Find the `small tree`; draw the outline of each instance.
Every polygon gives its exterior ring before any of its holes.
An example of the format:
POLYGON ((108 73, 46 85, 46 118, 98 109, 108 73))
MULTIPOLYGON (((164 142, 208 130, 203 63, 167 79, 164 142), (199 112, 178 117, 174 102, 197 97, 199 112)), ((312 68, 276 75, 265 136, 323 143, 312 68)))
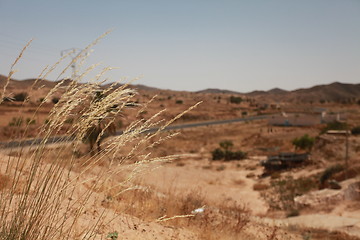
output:
POLYGON ((296 149, 306 150, 310 152, 312 148, 315 141, 315 138, 311 137, 307 134, 306 134, 299 138, 295 138, 292 142, 296 149))
POLYGON ((240 104, 242 102, 242 98, 240 97, 230 96, 230 103, 240 104))

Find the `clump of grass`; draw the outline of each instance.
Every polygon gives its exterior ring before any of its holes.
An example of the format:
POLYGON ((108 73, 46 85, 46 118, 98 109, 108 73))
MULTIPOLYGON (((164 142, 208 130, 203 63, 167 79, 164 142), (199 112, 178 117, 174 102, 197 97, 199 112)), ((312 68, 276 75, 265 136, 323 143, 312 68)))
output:
MULTIPOLYGON (((34 114, 30 119, 34 119, 41 106, 50 99, 61 89, 62 95, 54 105, 47 118, 46 124, 42 125, 37 136, 40 140, 33 143, 25 149, 24 143, 19 142, 17 148, 20 153, 16 156, 1 160, 6 166, 5 175, 9 177, 12 186, 5 185, 0 192, 0 239, 49 239, 49 235, 53 239, 93 239, 97 233, 97 227, 105 220, 106 212, 102 212, 98 218, 88 223, 80 233, 75 231, 79 222, 87 208, 95 191, 106 191, 108 181, 124 172, 124 165, 128 164, 132 166, 131 170, 127 172, 125 179, 111 188, 115 189, 119 186, 128 190, 134 177, 138 174, 162 163, 171 160, 174 156, 156 157, 151 157, 151 148, 177 134, 160 135, 160 131, 196 106, 190 108, 167 122, 159 120, 162 111, 147 119, 141 119, 134 122, 127 127, 121 135, 112 138, 100 152, 92 156, 86 155, 81 156, 72 154, 79 146, 91 127, 101 122, 102 126, 95 143, 100 143, 100 139, 137 94, 134 90, 128 88, 127 84, 117 88, 115 83, 105 90, 101 85, 101 77, 111 68, 106 68, 96 76, 95 81, 83 83, 88 73, 93 70, 95 66, 91 66, 69 83, 64 78, 43 98, 34 114), (100 88, 105 96, 95 102, 92 98, 100 88), (58 143, 59 147, 49 151, 46 146, 50 142, 58 143), (68 125, 65 136, 57 138, 52 137, 63 132, 64 124, 68 125), (99 166, 103 166, 101 174, 88 174, 99 166), (157 131, 153 133, 143 134, 152 127, 158 127, 157 131), (126 153, 119 151, 129 145, 134 146, 126 153), (71 115, 74 121, 68 122, 71 115)), ((4 98, 9 81, 14 72, 13 68, 20 59, 28 45, 27 45, 13 64, 2 92, 1 102, 4 98)), ((85 59, 84 54, 79 54, 61 73, 58 78, 62 77, 74 62, 82 64, 85 59)), ((47 68, 39 75, 38 80, 44 78, 57 67, 66 56, 49 68, 47 68)), ((84 49, 85 52, 108 33, 105 33, 84 49)), ((30 123, 29 120, 22 133, 22 137, 26 136, 30 123)))

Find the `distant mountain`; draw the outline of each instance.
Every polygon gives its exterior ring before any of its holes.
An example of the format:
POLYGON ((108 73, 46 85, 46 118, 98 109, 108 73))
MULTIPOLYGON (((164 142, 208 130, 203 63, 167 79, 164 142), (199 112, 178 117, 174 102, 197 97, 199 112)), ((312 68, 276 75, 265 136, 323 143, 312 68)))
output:
POLYGON ((203 90, 195 92, 198 93, 205 93, 220 94, 224 93, 227 94, 242 94, 242 93, 234 91, 220 89, 216 89, 211 88, 203 90))
POLYGON ((263 91, 258 90, 254 91, 251 92, 247 93, 246 94, 246 95, 251 97, 256 96, 263 96, 268 95, 270 94, 266 91, 263 91))
MULTIPOLYGON (((360 97, 360 84, 354 84, 336 82, 326 85, 319 85, 309 88, 304 88, 291 91, 287 91, 279 88, 275 88, 268 91, 255 91, 248 93, 241 93, 239 92, 221 89, 207 89, 195 92, 197 93, 220 94, 232 94, 237 95, 239 94, 251 97, 266 102, 271 101, 282 102, 286 101, 291 102, 298 102, 296 101, 305 102, 331 101, 342 102, 340 101, 358 100, 360 97)), ((11 79, 7 89, 13 92, 25 91, 34 85, 36 79, 28 79, 20 81, 19 80, 11 79)), ((40 80, 36 82, 35 88, 45 88, 49 89, 54 87, 59 81, 55 82, 46 80, 40 80)), ((169 91, 142 85, 129 85, 132 87, 139 90, 148 91, 169 91)), ((3 87, 7 79, 7 76, 0 75, 0 87, 3 87)), ((67 80, 62 84, 65 86, 71 83, 71 80, 67 80)), ((103 87, 110 86, 110 84, 107 84, 103 87)), ((118 84, 119 88, 123 84, 118 84)))
POLYGON ((288 91, 278 88, 274 88, 268 91, 269 94, 279 94, 279 95, 288 93, 288 91))
POLYGON ((315 86, 311 88, 305 89, 300 89, 292 91, 293 96, 297 99, 302 101, 309 100, 313 100, 336 101, 341 101, 360 97, 360 84, 352 84, 335 82, 327 85, 321 85, 315 86))
POLYGON ((324 85, 319 85, 309 88, 298 89, 291 91, 287 91, 280 89, 276 88, 268 91, 256 91, 246 94, 248 95, 266 101, 266 100, 281 101, 293 101, 291 102, 299 101, 303 102, 320 101, 334 101, 339 102, 348 100, 353 99, 358 99, 360 96, 360 84, 352 84, 335 82, 330 84, 324 85))

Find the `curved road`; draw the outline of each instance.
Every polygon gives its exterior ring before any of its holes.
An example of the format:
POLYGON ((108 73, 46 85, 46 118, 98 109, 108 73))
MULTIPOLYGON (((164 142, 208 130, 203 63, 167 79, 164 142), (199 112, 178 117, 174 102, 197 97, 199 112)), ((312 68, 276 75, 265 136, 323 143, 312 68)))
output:
MULTIPOLYGON (((251 117, 223 120, 209 121, 193 123, 174 125, 167 126, 163 131, 177 130, 181 129, 198 127, 205 126, 224 124, 228 124, 238 122, 250 121, 266 119, 275 115, 271 114, 269 115, 251 116, 251 117)), ((42 138, 24 140, 18 141, 4 142, 0 142, 0 148, 9 148, 29 146, 33 145, 46 144, 50 144, 69 141, 74 140, 74 136, 52 136, 54 137, 49 137, 46 141, 42 138)), ((155 132, 160 128, 150 128, 142 133, 150 133, 155 132)), ((124 131, 117 131, 115 135, 121 135, 124 131)))

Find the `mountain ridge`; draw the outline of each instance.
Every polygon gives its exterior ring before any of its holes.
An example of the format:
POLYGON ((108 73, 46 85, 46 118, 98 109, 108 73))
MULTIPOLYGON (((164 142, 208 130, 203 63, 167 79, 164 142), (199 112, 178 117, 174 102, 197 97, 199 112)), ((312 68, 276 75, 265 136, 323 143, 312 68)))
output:
MULTIPOLYGON (((241 95, 254 98, 265 101, 271 100, 272 101, 300 101, 304 102, 319 101, 343 101, 351 99, 358 99, 360 95, 360 84, 333 82, 334 83, 317 85, 307 88, 301 88, 289 91, 278 88, 274 88, 267 91, 256 90, 251 92, 245 93, 223 89, 211 88, 198 91, 194 91, 194 93, 205 94, 226 94, 241 95)), ((11 79, 7 88, 14 90, 22 88, 28 88, 34 85, 36 79, 32 78, 21 80, 11 79)), ((180 91, 160 89, 155 87, 151 87, 139 84, 140 85, 130 85, 131 87, 146 91, 153 91, 151 92, 162 91, 187 92, 192 92, 190 91, 180 91)), ((53 81, 42 79, 36 82, 36 87, 46 87, 51 88, 61 81, 53 81)), ((0 74, 0 87, 3 87, 7 78, 6 76, 0 74)), ((104 86, 111 85, 106 83, 104 86)), ((65 85, 70 83, 66 82, 65 85)), ((120 87, 123 84, 119 84, 120 87)))

